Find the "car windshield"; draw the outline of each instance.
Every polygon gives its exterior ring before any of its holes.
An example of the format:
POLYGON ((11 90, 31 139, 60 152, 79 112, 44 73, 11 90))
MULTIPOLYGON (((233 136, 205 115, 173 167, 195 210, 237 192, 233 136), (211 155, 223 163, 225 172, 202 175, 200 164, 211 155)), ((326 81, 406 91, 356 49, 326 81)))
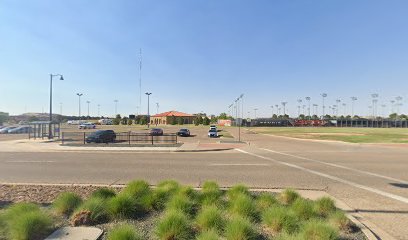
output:
POLYGON ((187 129, 180 129, 181 132, 187 132, 189 130, 187 129))
POLYGON ((90 136, 94 137, 95 136, 101 135, 106 131, 97 131, 92 133, 88 136, 90 136))
POLYGON ((216 132, 216 130, 214 129, 210 129, 209 132, 216 132))
POLYGON ((152 129, 152 131, 161 131, 161 129, 152 129))

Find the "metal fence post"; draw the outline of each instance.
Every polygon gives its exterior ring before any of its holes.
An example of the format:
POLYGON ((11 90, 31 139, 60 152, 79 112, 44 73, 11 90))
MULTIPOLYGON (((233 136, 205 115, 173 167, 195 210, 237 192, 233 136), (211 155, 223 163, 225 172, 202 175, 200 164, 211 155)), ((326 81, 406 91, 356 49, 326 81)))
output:
POLYGON ((131 139, 130 134, 131 132, 129 130, 128 135, 128 140, 130 146, 131 144, 131 139))
POLYGON ((154 145, 154 136, 152 134, 152 145, 154 145))
POLYGON ((84 131, 83 136, 83 144, 85 145, 86 144, 85 140, 86 136, 86 133, 84 131))
POLYGON ((62 146, 64 143, 64 132, 62 132, 62 146))

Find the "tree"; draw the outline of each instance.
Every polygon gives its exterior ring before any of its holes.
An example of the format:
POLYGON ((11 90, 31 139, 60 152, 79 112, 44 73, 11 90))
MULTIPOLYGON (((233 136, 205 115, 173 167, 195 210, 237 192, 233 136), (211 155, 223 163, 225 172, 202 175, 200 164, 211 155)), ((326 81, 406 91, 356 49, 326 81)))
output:
POLYGON ((300 114, 299 116, 299 120, 300 119, 304 120, 305 119, 305 115, 304 114, 300 114))
POLYGON ((173 115, 172 115, 169 120, 169 124, 174 125, 177 123, 177 120, 175 116, 173 115))
POLYGON ((121 115, 119 114, 117 114, 115 118, 121 119, 121 115))
POLYGON ((218 119, 222 119, 223 120, 228 119, 228 117, 226 113, 221 113, 218 118, 218 119))
POLYGON ((398 116, 397 113, 393 113, 389 115, 389 118, 392 119, 397 119, 398 116))
POLYGON ((133 124, 133 120, 131 119, 129 119, 127 123, 128 125, 132 125, 133 124))
POLYGON ((147 123, 147 116, 142 116, 140 119, 139 123, 141 124, 139 125, 146 125, 147 123))
POLYGON ((4 122, 8 121, 9 117, 9 114, 5 112, 0 112, 0 125, 3 125, 4 122))
POLYGON ((177 119, 177 121, 179 125, 183 125, 184 123, 184 119, 180 117, 180 118, 177 119))
POLYGON ((313 115, 312 118, 314 120, 316 120, 320 118, 316 115, 313 115))
POLYGON ((273 114, 272 117, 273 119, 277 119, 278 118, 277 114, 273 114))
POLYGON ((115 118, 115 120, 114 118, 112 122, 113 124, 114 125, 119 125, 120 123, 120 119, 119 118, 115 118))
POLYGON ((194 122, 196 126, 202 124, 203 120, 204 119, 200 116, 197 116, 194 121, 194 122))
POLYGON ((123 117, 121 121, 122 126, 123 125, 127 125, 128 119, 128 117, 123 117))
POLYGON ((202 124, 205 125, 209 125, 210 124, 210 120, 207 116, 203 118, 205 119, 202 120, 202 124))

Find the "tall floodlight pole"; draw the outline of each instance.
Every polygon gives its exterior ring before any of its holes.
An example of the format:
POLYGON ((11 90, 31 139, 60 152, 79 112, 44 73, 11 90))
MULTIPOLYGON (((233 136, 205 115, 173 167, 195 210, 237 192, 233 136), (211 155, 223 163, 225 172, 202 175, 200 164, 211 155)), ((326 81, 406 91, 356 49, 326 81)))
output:
POLYGON ((336 104, 337 102, 336 109, 336 117, 338 118, 339 113, 338 112, 340 106, 341 100, 340 99, 336 99, 336 104))
POLYGON ((147 114, 148 128, 150 128, 150 99, 149 101, 150 97, 150 95, 153 93, 146 92, 145 94, 147 95, 148 99, 148 104, 147 109, 148 107, 147 111, 148 109, 147 114))
POLYGON ((309 120, 311 118, 310 111, 311 110, 310 107, 310 103, 311 97, 305 97, 305 98, 308 102, 308 114, 309 120))
POLYGON ((80 119, 81 116, 81 96, 84 96, 82 95, 84 94, 80 93, 75 94, 79 97, 79 114, 78 115, 80 119))
POLYGON ((142 103, 142 50, 140 47, 139 56, 139 107, 141 111, 142 103))
POLYGON ((117 114, 117 110, 118 100, 117 99, 114 100, 115 104, 115 118, 117 114))
POLYGON ((325 98, 327 97, 327 93, 323 93, 321 94, 322 98, 322 119, 324 119, 325 113, 325 98))
POLYGON ((87 115, 89 118, 90 114, 89 107, 90 105, 90 101, 88 101, 90 100, 86 101, 87 105, 87 115))
POLYGON ((376 116, 376 110, 377 112, 376 107, 377 109, 376 105, 378 101, 377 99, 379 96, 380 95, 376 93, 372 93, 374 94, 371 94, 372 100, 372 115, 375 120, 376 116))
POLYGON ((284 114, 283 115, 285 119, 286 113, 286 104, 289 102, 281 102, 281 103, 283 107, 284 114))
POLYGON ((346 112, 347 108, 346 109, 347 104, 345 103, 342 104, 343 108, 343 113, 345 117, 347 114, 346 112))
POLYGON ((299 103, 298 108, 298 119, 300 116, 300 111, 302 100, 303 99, 298 99, 297 102, 299 103))
POLYGON ((50 103, 49 120, 49 129, 48 138, 51 139, 53 138, 52 131, 52 95, 52 89, 53 77, 59 76, 60 78, 60 80, 64 80, 63 75, 59 74, 50 74, 50 103))
POLYGON ((313 109, 314 107, 313 111, 313 115, 317 115, 316 116, 318 115, 317 110, 318 112, 317 107, 318 109, 318 104, 313 104, 313 109))
POLYGON ((355 96, 351 97, 351 102, 352 100, 351 107, 351 116, 353 119, 354 115, 354 104, 357 99, 357 97, 353 97, 355 96))
POLYGON ((302 113, 304 116, 305 117, 306 116, 305 109, 306 105, 302 105, 302 113))
POLYGON ((241 104, 242 110, 241 112, 242 116, 240 121, 239 122, 238 129, 239 143, 241 139, 241 137, 240 128, 242 123, 243 115, 243 100, 244 94, 242 94, 238 97, 237 101, 239 102, 239 100, 241 100, 241 104))
POLYGON ((273 108, 275 107, 273 105, 269 106, 271 107, 271 111, 272 113, 271 118, 273 118, 274 112, 273 108))

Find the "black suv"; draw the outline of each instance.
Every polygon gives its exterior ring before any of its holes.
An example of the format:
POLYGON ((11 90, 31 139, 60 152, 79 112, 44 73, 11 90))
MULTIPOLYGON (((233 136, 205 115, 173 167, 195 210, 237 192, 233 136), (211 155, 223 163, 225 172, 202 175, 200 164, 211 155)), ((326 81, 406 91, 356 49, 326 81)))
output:
POLYGON ((89 143, 93 143, 91 142, 98 143, 104 143, 115 142, 116 138, 116 135, 114 131, 112 130, 100 130, 90 134, 90 135, 86 137, 86 142, 89 143))
POLYGON ((190 135, 190 131, 187 129, 180 129, 177 133, 177 135, 187 137, 191 136, 190 135))

